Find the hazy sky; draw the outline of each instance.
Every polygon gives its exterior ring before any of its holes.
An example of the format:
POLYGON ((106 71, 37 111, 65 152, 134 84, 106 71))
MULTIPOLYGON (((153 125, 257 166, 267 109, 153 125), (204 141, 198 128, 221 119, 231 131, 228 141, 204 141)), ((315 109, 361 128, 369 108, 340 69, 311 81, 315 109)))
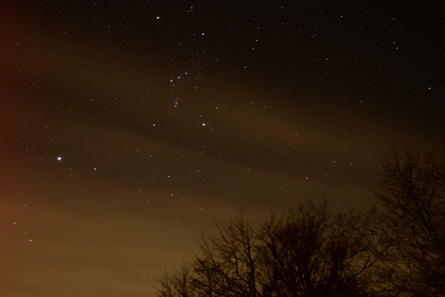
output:
POLYGON ((0 264, 0 295, 9 297, 154 296, 153 286, 165 270, 173 269, 192 256, 202 231, 211 232, 213 221, 235 218, 241 211, 259 221, 271 213, 291 207, 306 199, 328 199, 336 210, 367 208, 377 167, 391 146, 409 145, 443 154, 445 118, 444 89, 445 84, 444 11, 435 0, 400 6, 374 1, 276 1, 1 1, 0 10, 0 264))

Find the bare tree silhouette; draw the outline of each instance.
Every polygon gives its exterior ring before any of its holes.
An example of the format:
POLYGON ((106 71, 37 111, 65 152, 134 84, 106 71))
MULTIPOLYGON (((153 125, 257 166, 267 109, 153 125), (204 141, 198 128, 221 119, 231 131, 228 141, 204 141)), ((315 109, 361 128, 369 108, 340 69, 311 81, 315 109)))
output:
POLYGON ((171 275, 167 275, 160 282, 158 291, 160 297, 173 297, 210 296, 214 297, 231 296, 254 297, 291 296, 295 297, 336 296, 372 296, 370 269, 379 259, 373 251, 373 242, 369 216, 357 214, 334 214, 325 203, 318 205, 307 202, 295 209, 280 216, 272 216, 268 222, 257 225, 242 218, 238 220, 217 224, 215 233, 209 236, 203 236, 200 243, 200 253, 190 265, 190 269, 182 268, 171 275))
POLYGON ((210 280, 207 273, 212 272, 211 278, 212 290, 214 296, 246 296, 253 297, 260 296, 261 283, 259 270, 259 256, 257 248, 258 244, 258 239, 255 233, 254 224, 242 218, 241 219, 224 223, 216 224, 216 234, 202 238, 200 246, 202 256, 197 258, 193 265, 200 279, 210 280), (200 274, 204 271, 204 275, 200 274))
POLYGON ((263 241, 261 248, 270 287, 274 296, 368 296, 372 293, 369 287, 371 278, 368 272, 378 259, 373 251, 373 242, 370 230, 371 226, 369 217, 357 214, 333 214, 326 204, 315 205, 308 202, 279 219, 273 218, 267 223, 263 225, 260 237, 263 241))
POLYGON ((381 179, 374 191, 379 212, 377 219, 380 232, 381 244, 388 247, 380 274, 381 279, 385 282, 387 289, 396 295, 417 296, 445 296, 445 166, 434 155, 423 155, 418 152, 408 149, 400 150, 394 149, 389 157, 383 162, 379 174, 381 179))
POLYGON ((192 277, 192 273, 191 269, 188 265, 184 264, 172 274, 164 273, 163 278, 159 281, 161 287, 157 289, 159 297, 191 297, 196 296, 195 292, 194 277, 192 277))

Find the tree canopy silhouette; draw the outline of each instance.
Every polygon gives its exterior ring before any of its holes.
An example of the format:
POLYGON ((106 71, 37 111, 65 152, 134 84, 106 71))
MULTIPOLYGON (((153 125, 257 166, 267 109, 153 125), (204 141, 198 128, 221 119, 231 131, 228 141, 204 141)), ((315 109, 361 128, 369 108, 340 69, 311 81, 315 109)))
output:
POLYGON ((370 230, 370 217, 358 214, 335 214, 325 203, 318 205, 307 202, 302 204, 296 209, 279 216, 273 216, 265 223, 255 224, 242 218, 217 225, 216 232, 209 236, 203 236, 200 243, 200 252, 189 266, 181 268, 172 274, 165 275, 158 289, 159 295, 164 297, 221 296, 247 296, 251 297, 286 296, 371 296, 368 283, 371 279, 368 270, 378 260, 372 250, 373 243, 370 230))
POLYGON ((423 155, 418 152, 408 149, 394 150, 383 163, 379 172, 380 180, 374 192, 379 212, 377 217, 381 243, 387 247, 384 264, 380 272, 380 276, 389 290, 397 295, 420 296, 445 296, 445 165, 439 161, 438 156, 430 155, 423 155))
POLYGON ((336 213, 325 202, 318 204, 308 201, 280 215, 273 215, 265 222, 253 222, 243 218, 216 224, 216 230, 213 234, 202 237, 199 243, 199 251, 192 262, 185 264, 172 273, 166 273, 159 283, 157 290, 160 297, 280 297, 404 296, 433 297, 445 296, 445 166, 435 156, 422 154, 405 149, 393 151, 382 164, 378 173, 379 181, 373 190, 375 207, 365 212, 336 213))

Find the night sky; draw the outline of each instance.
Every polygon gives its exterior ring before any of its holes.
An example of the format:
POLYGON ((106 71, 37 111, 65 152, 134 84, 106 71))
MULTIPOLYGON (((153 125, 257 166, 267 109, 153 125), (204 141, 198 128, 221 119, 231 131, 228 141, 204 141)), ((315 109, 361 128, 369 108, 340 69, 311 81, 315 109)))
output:
POLYGON ((307 199, 328 199, 334 209, 344 210, 368 208, 376 170, 391 146, 412 145, 424 151, 444 153, 445 101, 445 10, 440 7, 441 1, 403 1, 295 1, 1 1, 0 8, 0 262, 0 295, 5 297, 154 296, 154 286, 165 270, 169 271, 192 257, 201 232, 211 232, 214 221, 232 219, 243 214, 260 222, 273 211, 282 211, 307 199))

